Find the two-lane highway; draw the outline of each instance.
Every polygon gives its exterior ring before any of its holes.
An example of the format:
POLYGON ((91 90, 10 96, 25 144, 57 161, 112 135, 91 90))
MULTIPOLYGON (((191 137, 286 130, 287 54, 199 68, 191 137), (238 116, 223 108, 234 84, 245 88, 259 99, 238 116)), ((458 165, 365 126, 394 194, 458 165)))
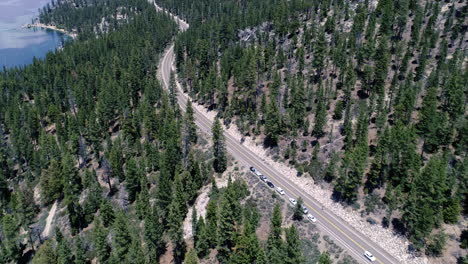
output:
MULTIPOLYGON (((369 263, 370 261, 363 255, 366 250, 371 252, 376 258, 376 263, 385 264, 401 263, 399 261, 360 232, 347 224, 346 221, 337 216, 332 212, 322 209, 323 207, 310 195, 299 186, 291 182, 273 167, 258 157, 255 153, 245 146, 244 146, 232 135, 225 131, 226 144, 228 152, 241 164, 248 168, 252 166, 256 168, 277 186, 281 187, 286 193, 287 197, 296 198, 301 197, 312 215, 318 219, 317 223, 318 228, 331 237, 352 256, 361 263, 369 263)), ((166 51, 163 58, 160 62, 159 69, 159 74, 165 87, 169 87, 170 72, 173 71, 174 57, 174 48, 173 43, 166 51)), ((201 111, 194 107, 196 123, 200 130, 209 135, 211 134, 211 128, 213 120, 201 111)), ((188 96, 182 90, 180 84, 176 82, 179 91, 178 96, 178 102, 184 112, 188 96)), ((187 23, 181 20, 177 16, 172 15, 179 25, 182 31, 186 30, 189 26, 187 23)), ((155 5, 158 10, 163 10, 159 6, 155 5)))

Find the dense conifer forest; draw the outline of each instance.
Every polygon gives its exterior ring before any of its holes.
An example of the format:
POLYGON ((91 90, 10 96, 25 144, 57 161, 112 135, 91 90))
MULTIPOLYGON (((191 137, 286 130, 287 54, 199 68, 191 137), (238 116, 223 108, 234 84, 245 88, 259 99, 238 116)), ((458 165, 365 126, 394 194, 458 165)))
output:
POLYGON ((268 147, 274 159, 290 164, 303 174, 335 191, 332 198, 374 217, 384 225, 409 238, 415 250, 431 256, 441 256, 447 238, 443 225, 458 224, 467 214, 467 132, 466 103, 468 76, 466 61, 468 5, 463 1, 384 0, 374 1, 326 0, 322 1, 280 0, 245 1, 172 1, 160 0, 161 4, 187 20, 192 26, 176 40, 176 59, 184 89, 200 104, 218 111, 226 125, 235 124, 241 133, 268 147))
MULTIPOLYGON (((409 239, 412 252, 431 257, 442 257, 447 247, 466 249, 468 242, 466 226, 468 169, 466 158, 468 126, 466 106, 468 81, 466 49, 468 5, 462 1, 389 0, 369 1, 324 0, 318 1, 288 0, 156 0, 158 4, 190 23, 188 31, 178 32, 176 23, 145 0, 55 0, 40 10, 39 22, 78 33, 78 39, 26 67, 0 71, 0 263, 137 263, 223 263, 240 264, 321 263, 355 263, 353 259, 333 257, 332 252, 317 252, 311 259, 298 232, 303 216, 298 202, 293 216, 295 223, 285 228, 286 219, 279 204, 271 204, 265 225, 250 186, 242 180, 229 178, 225 187, 217 187, 215 177, 237 170, 227 155, 221 123, 236 126, 241 133, 267 148, 274 159, 296 168, 300 177, 310 177, 317 183, 333 190, 333 199, 409 239), (197 132, 192 105, 189 101, 186 112, 180 110, 173 92, 167 93, 156 78, 157 66, 162 53, 174 39, 178 79, 194 102, 218 112, 209 141, 197 132), (203 191, 208 196, 204 216, 197 214, 194 204, 203 191), (448 228, 457 229, 461 235, 455 236, 445 233, 448 228), (186 239, 187 218, 193 237, 186 239), (261 239, 261 226, 267 226, 268 234, 261 239)), ((466 257, 457 255, 459 263, 465 263, 466 257)))

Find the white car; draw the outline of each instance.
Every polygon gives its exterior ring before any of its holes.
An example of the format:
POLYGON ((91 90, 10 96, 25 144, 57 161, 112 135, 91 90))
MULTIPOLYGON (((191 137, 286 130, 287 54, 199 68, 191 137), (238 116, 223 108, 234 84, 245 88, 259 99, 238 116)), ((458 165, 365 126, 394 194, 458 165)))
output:
POLYGON ((308 214, 309 211, 308 210, 304 205, 302 205, 302 209, 304 214, 308 214))
POLYGON ((291 203, 292 204, 295 206, 297 203, 297 201, 293 198, 289 198, 289 200, 291 203))
POLYGON ((254 173, 256 176, 261 177, 263 176, 261 172, 260 174, 260 170, 259 172, 256 168, 253 167, 250 167, 250 171, 254 173))
POLYGON ((374 262, 376 259, 370 252, 366 251, 364 252, 364 256, 372 262, 374 262))
POLYGON ((310 221, 315 223, 317 220, 313 215, 309 214, 308 213, 307 217, 310 221))
POLYGON ((284 195, 285 195, 285 194, 284 190, 280 187, 277 187, 276 190, 279 194, 284 195))

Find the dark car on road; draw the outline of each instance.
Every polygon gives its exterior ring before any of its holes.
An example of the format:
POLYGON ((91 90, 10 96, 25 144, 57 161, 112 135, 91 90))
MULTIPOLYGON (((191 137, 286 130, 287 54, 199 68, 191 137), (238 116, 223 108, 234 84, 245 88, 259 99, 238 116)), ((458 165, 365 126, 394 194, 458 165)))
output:
POLYGON ((270 188, 274 188, 275 187, 273 183, 269 181, 266 182, 267 184, 270 188))

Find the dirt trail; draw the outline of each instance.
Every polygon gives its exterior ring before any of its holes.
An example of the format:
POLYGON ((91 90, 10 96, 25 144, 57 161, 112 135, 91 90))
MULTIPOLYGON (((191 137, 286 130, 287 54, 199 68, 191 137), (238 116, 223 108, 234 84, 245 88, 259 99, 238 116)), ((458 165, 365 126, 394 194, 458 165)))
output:
POLYGON ((41 235, 42 235, 43 238, 49 237, 52 224, 53 221, 56 213, 57 207, 57 201, 55 201, 49 212, 48 216, 46 220, 46 224, 44 229, 41 235))

